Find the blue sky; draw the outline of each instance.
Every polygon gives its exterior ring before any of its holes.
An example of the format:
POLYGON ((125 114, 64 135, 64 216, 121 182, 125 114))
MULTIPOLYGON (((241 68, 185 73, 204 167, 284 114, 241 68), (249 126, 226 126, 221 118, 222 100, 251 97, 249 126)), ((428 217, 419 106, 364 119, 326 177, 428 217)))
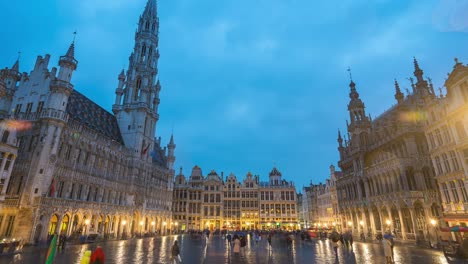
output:
MULTIPOLYGON (((176 167, 183 167, 186 176, 197 163, 206 175, 213 168, 225 174, 232 172, 242 179, 249 170, 264 180, 275 163, 286 180, 295 180, 298 190, 312 181, 318 183, 328 177, 330 164, 336 164, 339 159, 336 140, 338 128, 345 129, 349 88, 348 65, 352 70, 353 78, 369 113, 375 117, 395 104, 393 80, 397 78, 402 88, 410 88, 407 78, 413 73, 412 57, 416 56, 426 75, 432 77, 435 87, 442 87, 447 72, 452 69, 454 56, 468 64, 468 1, 456 0, 397 1, 383 0, 222 0, 160 0, 158 9, 160 20, 160 49, 159 74, 162 85, 160 115, 156 133, 167 143, 173 126, 176 145, 176 167)), ((20 70, 30 72, 38 55, 51 54, 54 67, 59 56, 64 54, 72 39, 72 32, 77 30, 76 57, 79 61, 78 69, 73 78, 75 88, 109 111, 114 101, 118 74, 128 62, 139 14, 143 11, 146 0, 37 0, 0 1, 4 25, 1 29, 0 67, 10 67, 16 59, 18 50, 22 52, 20 70)))

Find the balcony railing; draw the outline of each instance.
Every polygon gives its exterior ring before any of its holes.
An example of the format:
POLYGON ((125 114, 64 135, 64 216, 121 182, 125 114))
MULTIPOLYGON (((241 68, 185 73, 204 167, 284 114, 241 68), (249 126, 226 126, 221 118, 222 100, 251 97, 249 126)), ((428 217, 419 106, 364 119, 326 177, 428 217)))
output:
POLYGON ((12 114, 12 118, 20 120, 31 121, 37 121, 38 119, 49 118, 58 119, 62 121, 67 122, 68 118, 68 114, 64 111, 52 109, 48 108, 50 109, 43 109, 41 112, 37 113, 38 112, 30 113, 18 113, 12 114))

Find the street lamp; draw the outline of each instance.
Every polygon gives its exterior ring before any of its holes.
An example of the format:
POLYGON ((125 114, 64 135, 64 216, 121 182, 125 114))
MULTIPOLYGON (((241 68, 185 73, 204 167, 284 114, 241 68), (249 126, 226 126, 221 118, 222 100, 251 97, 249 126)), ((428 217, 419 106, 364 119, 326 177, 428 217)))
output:
POLYGON ((123 228, 122 226, 122 238, 126 238, 125 235, 125 226, 127 222, 125 221, 127 220, 123 220, 121 224, 122 224, 123 228))
POLYGON ((87 219, 85 221, 85 228, 86 230, 85 235, 87 235, 88 234, 90 221, 91 220, 87 219))
POLYGON ((139 222, 140 228, 140 238, 142 235, 142 230, 144 222, 142 221, 139 222))

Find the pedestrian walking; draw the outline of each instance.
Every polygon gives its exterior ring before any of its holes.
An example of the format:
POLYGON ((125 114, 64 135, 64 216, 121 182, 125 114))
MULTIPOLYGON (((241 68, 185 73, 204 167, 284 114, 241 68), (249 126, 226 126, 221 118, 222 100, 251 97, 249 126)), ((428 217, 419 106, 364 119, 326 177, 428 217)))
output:
POLYGON ((392 253, 391 246, 391 242, 388 236, 384 236, 383 240, 382 241, 384 249, 384 254, 386 259, 386 263, 390 264, 393 263, 392 253))
POLYGON ((234 235, 234 242, 233 251, 235 255, 239 255, 240 252, 241 242, 238 236, 236 235, 234 235))
POLYGON ((66 235, 64 234, 63 233, 60 237, 59 242, 61 252, 62 251, 66 250, 65 249, 66 241, 66 235))
POLYGON ((226 238, 228 242, 228 245, 230 248, 231 244, 232 237, 230 233, 228 234, 227 234, 226 238))
POLYGON ((267 236, 267 240, 269 245, 269 249, 271 249, 271 234, 268 234, 267 236))
POLYGON ((391 254, 393 260, 394 254, 394 238, 390 231, 387 231, 383 238, 386 239, 390 240, 391 254))
POLYGON ((353 248, 353 240, 352 231, 350 230, 348 230, 346 234, 347 246, 349 246, 352 252, 353 248))
POLYGON ((335 254, 336 258, 338 258, 338 254, 337 251, 338 247, 338 243, 342 237, 335 229, 330 236, 332 244, 335 254))
POLYGON ((95 251, 91 254, 90 263, 93 264, 104 264, 105 258, 104 252, 100 246, 98 246, 95 251))
POLYGON ((182 262, 182 260, 180 256, 180 250, 178 245, 178 241, 176 240, 175 240, 171 250, 171 254, 172 258, 174 264, 177 264, 182 262))

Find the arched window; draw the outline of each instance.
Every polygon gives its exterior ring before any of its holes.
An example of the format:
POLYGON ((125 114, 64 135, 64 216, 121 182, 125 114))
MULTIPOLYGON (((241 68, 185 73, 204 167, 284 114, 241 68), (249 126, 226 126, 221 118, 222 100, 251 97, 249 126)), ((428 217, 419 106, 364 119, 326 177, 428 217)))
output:
POLYGON ((150 24, 148 20, 145 24, 145 29, 148 30, 149 30, 150 26, 150 24))
POLYGON ((137 78, 136 85, 136 87, 134 95, 134 100, 136 101, 140 95, 140 93, 142 82, 141 78, 137 78))
POLYGON ((144 61, 145 60, 146 50, 146 44, 143 44, 141 52, 141 61, 144 61))

